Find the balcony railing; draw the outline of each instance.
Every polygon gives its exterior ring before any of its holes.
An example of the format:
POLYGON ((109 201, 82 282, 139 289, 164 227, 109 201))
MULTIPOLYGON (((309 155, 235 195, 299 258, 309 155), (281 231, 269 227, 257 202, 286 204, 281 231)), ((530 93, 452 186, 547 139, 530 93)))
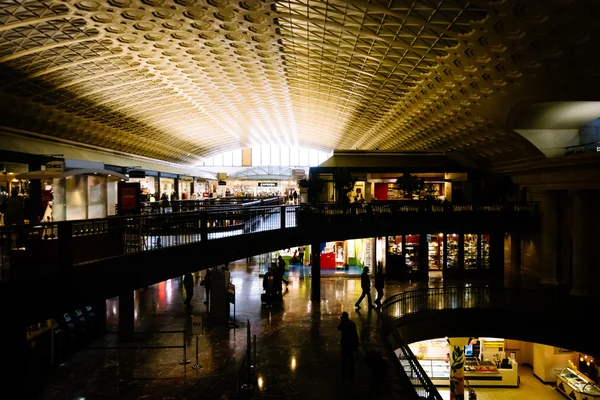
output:
POLYGON ((396 215, 401 217, 409 215, 416 216, 424 214, 434 217, 447 214, 474 215, 475 219, 482 215, 530 215, 537 209, 534 204, 524 205, 509 204, 497 205, 449 205, 416 204, 398 207, 383 205, 358 204, 347 207, 336 205, 308 205, 294 206, 264 205, 264 199, 262 203, 253 202, 227 207, 212 208, 200 211, 179 212, 112 217, 97 219, 54 222, 28 225, 0 227, 0 279, 14 279, 37 274, 50 273, 60 268, 69 268, 76 265, 141 252, 154 251, 166 247, 177 246, 232 236, 304 226, 309 229, 317 229, 324 224, 335 224, 352 214, 353 220, 369 221, 382 216, 396 215))
POLYGON ((149 202, 143 202, 141 208, 142 214, 157 214, 175 212, 182 212, 201 211, 216 208, 238 206, 275 205, 282 205, 284 202, 284 198, 280 196, 275 197, 268 197, 264 198, 254 197, 233 197, 215 198, 197 199, 181 200, 149 202))

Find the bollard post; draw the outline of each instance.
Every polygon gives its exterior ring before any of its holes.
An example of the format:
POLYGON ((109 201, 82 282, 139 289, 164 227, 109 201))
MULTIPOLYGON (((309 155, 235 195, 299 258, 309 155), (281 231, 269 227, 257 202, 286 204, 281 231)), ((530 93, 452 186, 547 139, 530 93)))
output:
POLYGON ((190 360, 187 359, 187 332, 185 331, 183 331, 183 359, 178 363, 181 365, 186 365, 190 363, 190 360))
POLYGON ((251 357, 251 337, 250 322, 248 318, 247 323, 247 341, 246 358, 247 362, 246 364, 247 374, 247 378, 249 382, 251 375, 251 366, 252 362, 251 357))
POLYGON ((254 335, 253 338, 254 356, 254 360, 253 364, 255 371, 257 368, 257 364, 256 351, 256 335, 254 335))

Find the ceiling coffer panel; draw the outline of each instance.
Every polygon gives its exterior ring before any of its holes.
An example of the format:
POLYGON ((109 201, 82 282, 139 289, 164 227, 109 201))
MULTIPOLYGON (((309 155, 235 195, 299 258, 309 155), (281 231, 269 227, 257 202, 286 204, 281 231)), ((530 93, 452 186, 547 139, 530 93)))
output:
POLYGON ((178 163, 192 163, 225 150, 263 144, 299 145, 323 150, 337 148, 465 151, 475 157, 501 160, 526 156, 534 151, 523 138, 505 129, 506 116, 512 107, 527 94, 547 91, 552 78, 574 71, 587 77, 597 73, 595 68, 567 61, 585 56, 573 45, 597 44, 599 7, 590 1, 397 0, 393 1, 343 0, 334 1, 184 0, 71 0, 56 1, 4 0, 0 5, 0 120, 6 127, 178 163), (581 21, 576 26, 562 21, 581 21))

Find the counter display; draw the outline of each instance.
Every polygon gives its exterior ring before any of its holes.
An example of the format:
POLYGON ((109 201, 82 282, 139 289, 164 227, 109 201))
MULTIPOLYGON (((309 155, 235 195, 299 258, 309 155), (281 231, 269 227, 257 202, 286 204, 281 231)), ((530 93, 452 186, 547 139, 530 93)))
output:
MULTIPOLYGON (((511 361, 511 368, 496 368, 491 362, 478 365, 476 361, 467 361, 465 368, 465 378, 471 387, 490 387, 494 386, 503 387, 519 387, 518 366, 517 362, 511 361)), ((450 382, 450 372, 449 363, 445 360, 425 359, 419 361, 424 370, 436 386, 448 386, 450 382)), ((401 362, 406 371, 410 371, 408 362, 403 360, 401 362)))
POLYGON ((588 378, 577 370, 566 366, 557 376, 557 381, 556 388, 568 397, 575 400, 579 400, 600 399, 600 388, 597 386, 588 378))

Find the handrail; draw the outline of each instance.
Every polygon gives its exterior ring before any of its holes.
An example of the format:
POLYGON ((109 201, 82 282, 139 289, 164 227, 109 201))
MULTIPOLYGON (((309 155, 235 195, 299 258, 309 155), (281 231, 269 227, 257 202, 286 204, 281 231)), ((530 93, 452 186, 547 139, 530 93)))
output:
POLYGON ((55 272, 58 268, 67 268, 84 263, 169 247, 182 245, 229 236, 277 230, 302 226, 311 228, 317 225, 332 224, 345 221, 360 222, 377 221, 380 215, 387 217, 390 213, 418 220, 422 213, 427 219, 439 215, 454 215, 461 218, 467 213, 479 221, 484 215, 531 217, 535 215, 533 205, 521 207, 515 203, 493 206, 474 206, 462 205, 464 211, 455 205, 451 207, 427 204, 399 208, 366 204, 357 204, 349 207, 331 204, 309 205, 280 205, 281 198, 263 199, 260 205, 229 206, 196 211, 117 216, 95 219, 46 222, 35 224, 6 226, 0 227, 0 279, 22 278, 25 271, 26 275, 55 272), (15 267, 19 264, 23 266, 20 270, 15 267))
MULTIPOLYGON (((383 324, 383 329, 382 329, 384 344, 388 351, 390 358, 398 371, 402 371, 411 383, 415 394, 419 399, 438 400, 442 400, 442 397, 422 366, 400 334, 394 326, 391 320, 384 310, 381 312, 383 324), (408 363, 409 372, 405 367, 400 360, 402 360, 408 363), (401 354, 397 355, 399 349, 401 354)), ((406 393, 398 394, 399 397, 404 397, 406 393)))

